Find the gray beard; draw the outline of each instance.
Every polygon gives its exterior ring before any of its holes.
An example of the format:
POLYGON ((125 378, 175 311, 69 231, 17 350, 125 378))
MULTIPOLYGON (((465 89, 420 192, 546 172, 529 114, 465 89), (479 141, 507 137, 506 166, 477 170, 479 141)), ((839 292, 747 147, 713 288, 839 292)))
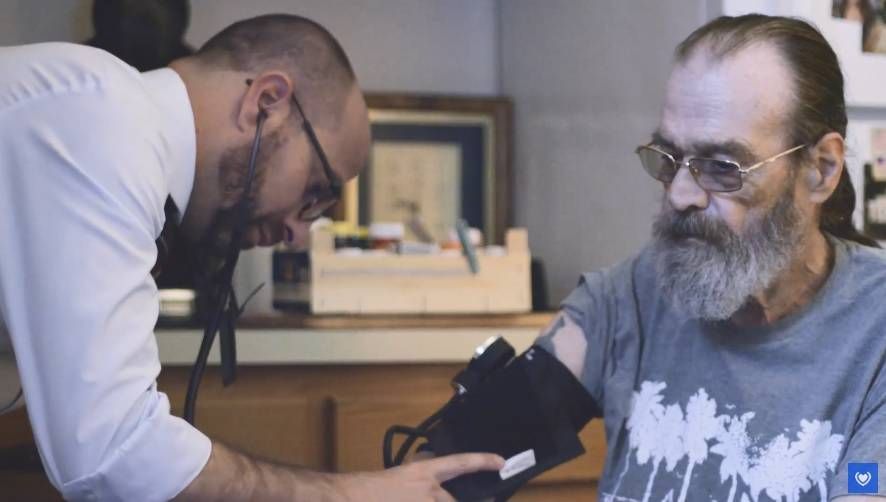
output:
POLYGON ((671 304, 691 318, 707 321, 720 321, 728 319, 741 309, 751 296, 769 287, 780 273, 788 267, 793 257, 803 243, 802 216, 794 206, 793 183, 787 183, 787 188, 771 211, 761 218, 748 222, 742 236, 734 234, 724 222, 709 219, 701 211, 677 212, 665 203, 653 226, 653 250, 661 289, 671 304))

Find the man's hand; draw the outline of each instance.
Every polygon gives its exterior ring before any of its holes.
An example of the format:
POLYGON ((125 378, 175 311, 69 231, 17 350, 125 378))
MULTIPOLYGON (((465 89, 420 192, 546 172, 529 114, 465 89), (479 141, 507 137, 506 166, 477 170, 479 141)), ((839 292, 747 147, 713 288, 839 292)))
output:
POLYGON ((481 471, 500 470, 505 461, 497 455, 481 453, 466 453, 419 461, 384 471, 346 474, 324 473, 256 460, 214 441, 209 462, 193 482, 176 497, 175 501, 246 501, 251 500, 274 501, 363 502, 426 502, 455 501, 442 487, 441 483, 464 474, 481 471))
POLYGON ((441 483, 465 474, 481 471, 500 470, 504 465, 504 460, 495 454, 466 453, 425 460, 418 460, 406 465, 379 472, 342 475, 341 484, 346 501, 376 501, 431 502, 454 501, 451 495, 441 487, 441 483))

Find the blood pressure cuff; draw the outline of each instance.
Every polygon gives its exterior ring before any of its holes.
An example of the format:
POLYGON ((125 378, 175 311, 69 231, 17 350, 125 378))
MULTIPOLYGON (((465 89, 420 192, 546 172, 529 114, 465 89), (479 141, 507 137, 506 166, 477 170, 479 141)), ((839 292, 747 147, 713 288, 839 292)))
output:
POLYGON ((428 431, 428 446, 437 456, 465 452, 495 452, 507 460, 519 454, 524 459, 534 456, 534 465, 523 461, 524 469, 503 480, 499 472, 484 472, 464 475, 444 483, 443 487, 461 502, 494 497, 498 500, 505 500, 532 478, 585 452, 577 434, 591 418, 601 414, 598 406, 583 386, 559 360, 540 347, 534 346, 488 377, 447 408, 436 425, 428 431))

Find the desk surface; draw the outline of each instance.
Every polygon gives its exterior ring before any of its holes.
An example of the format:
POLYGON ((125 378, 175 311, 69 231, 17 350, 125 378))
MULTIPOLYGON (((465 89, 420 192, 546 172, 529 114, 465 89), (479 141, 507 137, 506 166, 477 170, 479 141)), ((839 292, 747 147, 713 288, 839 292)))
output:
POLYGON ((244 329, 313 329, 320 330, 333 329, 337 330, 366 329, 438 328, 530 328, 541 329, 547 326, 555 314, 550 312, 515 314, 428 315, 313 315, 276 312, 272 313, 244 316, 237 325, 244 329))
MULTIPOLYGON (((245 317, 238 323, 237 348, 239 364, 248 365, 327 364, 394 364, 466 362, 472 356, 473 350, 491 336, 502 335, 519 351, 525 350, 552 319, 553 313, 509 315, 431 316, 312 316, 280 313, 245 317)), ((158 329, 156 333, 161 362, 165 365, 189 365, 193 363, 203 333, 197 329, 158 329)), ((217 342, 210 353, 209 364, 219 364, 217 342)))

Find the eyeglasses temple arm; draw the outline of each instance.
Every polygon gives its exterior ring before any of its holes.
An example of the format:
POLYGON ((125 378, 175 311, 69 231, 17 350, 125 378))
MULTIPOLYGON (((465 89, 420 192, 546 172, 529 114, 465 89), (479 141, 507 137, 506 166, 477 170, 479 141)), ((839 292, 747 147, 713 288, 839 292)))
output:
POLYGON ((799 145, 790 149, 763 160, 753 165, 746 168, 740 168, 739 170, 742 174, 746 174, 766 164, 774 161, 780 158, 790 154, 805 147, 807 145, 799 145))
POLYGON ((300 103, 294 94, 292 94, 292 100, 299 112, 303 120, 303 127, 309 138, 321 161, 322 166, 327 176, 335 186, 341 183, 332 171, 328 160, 312 125, 305 114, 300 103))

